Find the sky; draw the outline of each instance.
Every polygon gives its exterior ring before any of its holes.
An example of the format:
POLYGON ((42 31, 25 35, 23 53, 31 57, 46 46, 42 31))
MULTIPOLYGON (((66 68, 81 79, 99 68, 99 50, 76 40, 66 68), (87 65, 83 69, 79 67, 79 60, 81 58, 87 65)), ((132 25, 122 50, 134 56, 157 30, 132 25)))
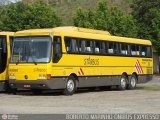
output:
POLYGON ((10 0, 8 1, 14 2, 21 1, 19 0, 10 0))

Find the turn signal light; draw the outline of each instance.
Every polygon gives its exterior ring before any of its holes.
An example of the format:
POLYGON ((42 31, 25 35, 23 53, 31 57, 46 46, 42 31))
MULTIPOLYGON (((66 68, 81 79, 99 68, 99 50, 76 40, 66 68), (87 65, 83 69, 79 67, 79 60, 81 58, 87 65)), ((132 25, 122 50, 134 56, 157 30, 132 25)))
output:
POLYGON ((51 78, 51 74, 47 74, 47 80, 50 80, 51 78))

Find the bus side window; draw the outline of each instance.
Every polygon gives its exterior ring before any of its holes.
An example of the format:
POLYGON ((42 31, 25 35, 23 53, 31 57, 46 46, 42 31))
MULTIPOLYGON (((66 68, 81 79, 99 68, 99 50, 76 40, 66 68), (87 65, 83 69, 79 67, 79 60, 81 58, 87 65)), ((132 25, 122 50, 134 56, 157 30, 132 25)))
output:
POLYGON ((148 57, 152 57, 152 51, 151 46, 147 46, 146 55, 148 57))
POLYGON ((131 45, 129 44, 127 44, 127 52, 128 54, 126 55, 131 55, 131 45))
POLYGON ((114 54, 118 55, 119 53, 119 43, 114 43, 114 54))
POLYGON ((136 55, 139 56, 140 56, 140 45, 136 45, 136 55))
POLYGON ((108 42, 108 52, 109 54, 113 54, 114 52, 114 43, 112 42, 108 42))
POLYGON ((132 44, 131 46, 130 44, 131 48, 131 54, 132 56, 136 56, 136 46, 132 44))
POLYGON ((61 37, 57 36, 56 35, 53 39, 53 62, 56 63, 61 59, 62 55, 62 46, 61 37))
POLYGON ((120 43, 120 54, 123 55, 127 55, 128 53, 127 47, 125 43, 120 43))
POLYGON ((80 53, 85 53, 85 51, 86 41, 82 39, 79 39, 79 44, 78 48, 80 53))
POLYGON ((63 38, 65 39, 65 43, 66 51, 67 53, 71 52, 71 38, 67 37, 63 38))
POLYGON ((106 54, 108 54, 109 44, 109 42, 105 42, 105 48, 106 54))
POLYGON ((96 54, 100 54, 100 41, 95 41, 95 51, 94 49, 95 53, 96 54))
POLYGON ((78 53, 78 40, 74 38, 72 38, 71 43, 71 49, 72 47, 71 52, 74 53, 78 53))
POLYGON ((104 41, 101 41, 100 44, 100 54, 106 54, 106 46, 104 41))
POLYGON ((146 56, 146 50, 147 52, 146 47, 147 46, 141 46, 141 56, 144 56, 142 57, 146 56))
POLYGON ((85 45, 86 49, 85 47, 85 53, 93 53, 93 41, 90 40, 86 40, 86 47, 85 45))

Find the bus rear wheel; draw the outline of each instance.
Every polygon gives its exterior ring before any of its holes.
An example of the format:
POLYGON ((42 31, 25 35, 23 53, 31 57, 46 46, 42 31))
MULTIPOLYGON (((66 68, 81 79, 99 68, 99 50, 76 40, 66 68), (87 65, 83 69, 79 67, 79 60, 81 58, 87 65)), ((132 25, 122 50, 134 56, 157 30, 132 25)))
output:
POLYGON ((127 86, 127 89, 131 90, 136 88, 137 81, 137 77, 133 74, 130 78, 127 86))
POLYGON ((74 91, 75 93, 76 87, 76 82, 74 77, 73 76, 69 76, 66 83, 66 87, 63 93, 66 95, 73 95, 74 91))
POLYGON ((118 85, 118 89, 121 90, 125 90, 127 86, 127 79, 126 75, 122 75, 120 79, 120 84, 118 85))

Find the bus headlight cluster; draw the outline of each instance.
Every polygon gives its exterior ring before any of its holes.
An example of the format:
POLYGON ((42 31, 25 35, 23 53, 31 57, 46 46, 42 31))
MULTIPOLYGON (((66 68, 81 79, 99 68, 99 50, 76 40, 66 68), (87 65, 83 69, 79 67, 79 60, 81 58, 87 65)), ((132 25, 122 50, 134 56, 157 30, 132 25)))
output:
POLYGON ((9 75, 9 79, 15 79, 17 78, 13 75, 9 75))
POLYGON ((47 79, 47 76, 44 74, 39 74, 38 79, 47 79))

